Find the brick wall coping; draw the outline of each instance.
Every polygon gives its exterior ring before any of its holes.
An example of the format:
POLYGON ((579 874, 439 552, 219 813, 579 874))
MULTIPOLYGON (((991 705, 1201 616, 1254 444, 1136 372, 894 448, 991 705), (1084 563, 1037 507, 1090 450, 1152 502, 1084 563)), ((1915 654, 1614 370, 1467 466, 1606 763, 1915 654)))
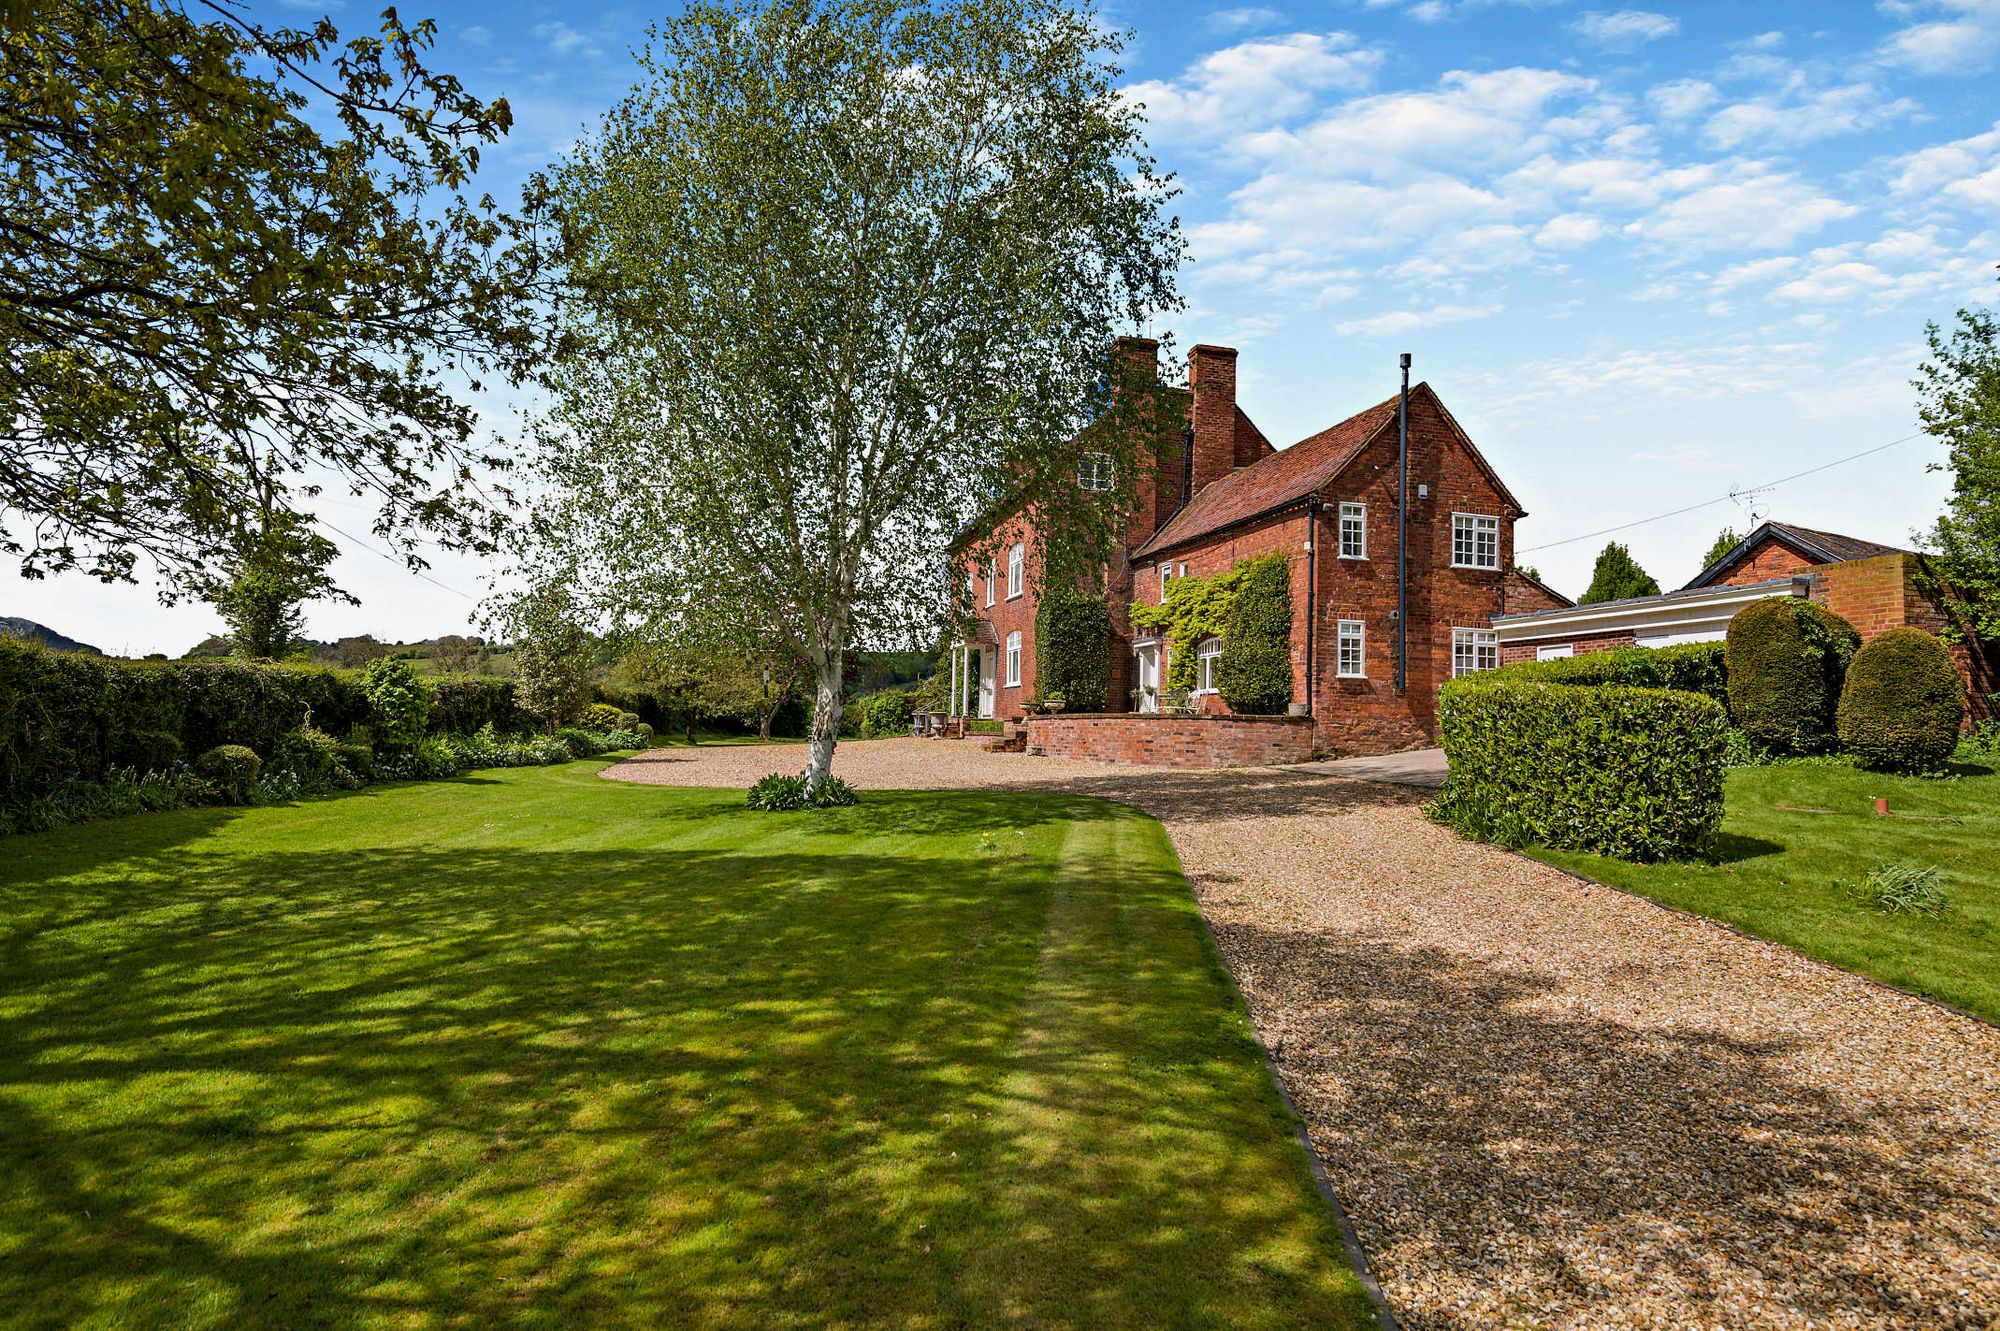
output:
POLYGON ((1189 714, 1120 712, 1116 713, 1077 713, 1065 711, 1053 714, 1037 712, 1026 718, 1033 721, 1057 721, 1080 720, 1144 723, 1276 723, 1300 725, 1311 725, 1314 719, 1310 716, 1296 717, 1284 714, 1212 713, 1189 714))

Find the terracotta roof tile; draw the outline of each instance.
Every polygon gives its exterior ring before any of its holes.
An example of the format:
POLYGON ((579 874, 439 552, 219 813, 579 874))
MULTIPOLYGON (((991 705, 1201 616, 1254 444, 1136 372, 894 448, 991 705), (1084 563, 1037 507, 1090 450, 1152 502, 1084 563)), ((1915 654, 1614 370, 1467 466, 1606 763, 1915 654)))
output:
MULTIPOLYGON (((1269 453, 1263 459, 1206 486, 1136 553, 1135 558, 1179 544, 1292 503, 1321 489, 1381 430, 1395 423, 1398 398, 1392 397, 1287 448, 1269 453)), ((1241 428, 1248 418, 1239 420, 1238 456, 1242 449, 1241 428)))

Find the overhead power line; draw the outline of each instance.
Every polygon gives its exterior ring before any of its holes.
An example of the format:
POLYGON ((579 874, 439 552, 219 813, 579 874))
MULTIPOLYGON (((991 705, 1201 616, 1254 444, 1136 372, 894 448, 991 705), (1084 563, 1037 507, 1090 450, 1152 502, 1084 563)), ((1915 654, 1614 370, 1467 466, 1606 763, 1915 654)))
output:
POLYGON ((1727 494, 1641 519, 1519 550, 1516 555, 1533 553, 1616 533, 1663 520, 1736 499, 1742 496, 1769 490, 1807 476, 1858 460, 1925 436, 1921 431, 1758 485, 1736 489, 1727 494))
POLYGON ((397 565, 417 577, 441 589, 468 600, 477 603, 479 598, 442 582, 420 570, 409 568, 405 560, 385 551, 321 518, 314 518, 319 524, 363 549, 375 554, 389 562, 397 565))

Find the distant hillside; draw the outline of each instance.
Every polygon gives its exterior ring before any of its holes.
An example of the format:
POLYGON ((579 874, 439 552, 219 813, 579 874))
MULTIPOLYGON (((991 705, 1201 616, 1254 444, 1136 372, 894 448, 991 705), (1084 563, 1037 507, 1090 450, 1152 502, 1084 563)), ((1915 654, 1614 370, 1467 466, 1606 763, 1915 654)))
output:
POLYGON ((26 618, 0 616, 0 636, 12 637, 36 643, 58 651, 78 652, 94 655, 104 655, 97 647, 79 642, 26 618))

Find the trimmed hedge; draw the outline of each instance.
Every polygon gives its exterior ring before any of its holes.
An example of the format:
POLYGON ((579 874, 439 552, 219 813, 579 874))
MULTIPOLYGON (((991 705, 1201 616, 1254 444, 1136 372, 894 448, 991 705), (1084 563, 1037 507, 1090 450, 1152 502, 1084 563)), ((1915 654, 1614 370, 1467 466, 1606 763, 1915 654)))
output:
POLYGON ((849 710, 854 716, 860 738, 871 738, 906 735, 910 732, 915 704, 915 695, 910 689, 890 688, 867 695, 850 705, 849 710))
POLYGON ((1498 681, 1490 674, 1451 681, 1440 690, 1439 721, 1451 772, 1444 792, 1432 807, 1434 816, 1470 837, 1515 846, 1535 844, 1642 861, 1691 858, 1702 853, 1722 819, 1727 715, 1713 698, 1679 690, 1498 681))
POLYGON ((1070 588, 1051 589, 1039 604, 1036 621, 1036 691, 1043 700, 1060 695, 1068 711, 1101 712, 1107 709, 1110 685, 1112 622, 1108 604, 1070 588))
POLYGON ((1729 623, 1725 653, 1730 711, 1737 724, 1757 743, 1779 754, 1810 754, 1832 750, 1836 739, 1835 716, 1846 671, 1860 644, 1859 633, 1846 620, 1801 597, 1769 597, 1742 608, 1729 623))
POLYGON ((1227 615, 1220 674, 1220 692, 1231 711, 1249 714, 1281 713, 1292 700, 1294 686, 1291 652, 1292 612, 1289 565, 1282 555, 1264 556, 1241 565, 1243 575, 1227 615))
POLYGON ((1848 670, 1837 713, 1838 734, 1843 745, 1867 767, 1893 772, 1927 772, 1939 770, 1956 749, 1966 704, 1964 683, 1948 650, 1938 638, 1916 627, 1900 627, 1883 632, 1858 651, 1848 670))
POLYGON ((1682 644, 1661 648, 1626 647, 1590 652, 1556 660, 1519 662, 1482 674, 1483 682, 1535 682, 1587 686, 1616 686, 1671 689, 1702 694, 1728 706, 1728 689, 1723 642, 1682 644))

